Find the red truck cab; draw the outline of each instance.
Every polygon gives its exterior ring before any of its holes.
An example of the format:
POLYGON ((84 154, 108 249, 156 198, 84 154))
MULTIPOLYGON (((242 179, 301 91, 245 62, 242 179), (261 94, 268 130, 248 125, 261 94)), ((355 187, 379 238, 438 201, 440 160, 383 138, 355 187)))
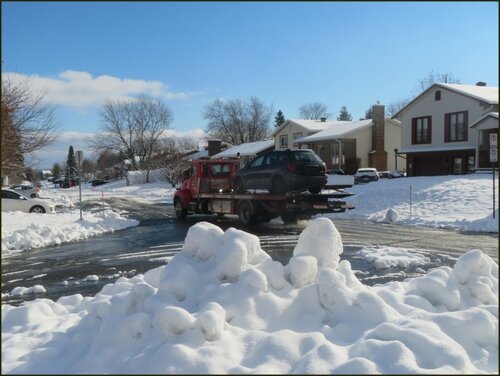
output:
POLYGON ((192 162, 191 167, 184 171, 182 184, 180 189, 175 193, 174 200, 174 204, 177 212, 179 204, 183 210, 187 210, 189 204, 198 199, 200 193, 230 193, 232 186, 232 180, 234 175, 240 166, 240 159, 200 159, 192 162))

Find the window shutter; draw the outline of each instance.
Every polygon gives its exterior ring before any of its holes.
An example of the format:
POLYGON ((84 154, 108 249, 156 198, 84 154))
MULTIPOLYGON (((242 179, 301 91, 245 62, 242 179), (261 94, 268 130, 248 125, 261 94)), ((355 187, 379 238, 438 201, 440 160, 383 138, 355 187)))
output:
POLYGON ((411 128, 412 134, 412 144, 416 144, 416 118, 413 118, 412 121, 412 130, 411 128))
POLYGON ((464 141, 468 141, 468 111, 465 111, 464 114, 464 141))
POLYGON ((450 136, 450 116, 449 114, 445 114, 445 120, 444 118, 445 128, 445 142, 449 142, 450 136))
POLYGON ((428 130, 428 138, 427 143, 432 143, 432 116, 429 116, 428 119, 428 125, 429 123, 428 130))

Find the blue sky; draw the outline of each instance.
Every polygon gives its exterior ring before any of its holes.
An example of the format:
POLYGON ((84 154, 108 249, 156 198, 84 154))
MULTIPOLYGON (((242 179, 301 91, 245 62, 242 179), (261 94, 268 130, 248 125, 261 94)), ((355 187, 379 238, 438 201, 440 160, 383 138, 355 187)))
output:
POLYGON ((55 162, 64 162, 70 142, 85 150, 80 134, 99 131, 98 111, 105 98, 133 97, 143 92, 162 97, 174 113, 173 130, 191 135, 207 126, 202 114, 205 106, 216 98, 230 99, 257 96, 276 110, 281 109, 287 118, 297 118, 299 105, 315 101, 323 102, 335 118, 342 106, 346 106, 356 120, 364 115, 364 111, 377 101, 386 104, 408 96, 418 82, 430 72, 451 73, 466 85, 484 81, 490 86, 498 86, 498 2, 283 2, 236 2, 232 3, 194 2, 92 2, 44 3, 2 2, 2 72, 30 78, 34 85, 47 91, 47 96, 57 107, 57 116, 63 133, 59 143, 37 155, 40 168, 50 167, 55 162))

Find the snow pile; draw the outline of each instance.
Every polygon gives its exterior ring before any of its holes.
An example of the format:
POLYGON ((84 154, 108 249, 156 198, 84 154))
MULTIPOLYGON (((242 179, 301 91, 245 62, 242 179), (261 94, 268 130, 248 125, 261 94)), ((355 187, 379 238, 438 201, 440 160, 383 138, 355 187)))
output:
MULTIPOLYGON (((472 175, 449 176, 414 177, 391 179, 381 179, 377 182, 356 185, 346 190, 356 194, 345 200, 356 208, 340 214, 328 214, 333 218, 357 218, 378 221, 392 222, 397 224, 426 226, 440 228, 449 228, 466 231, 479 232, 491 232, 498 233, 498 199, 495 205, 496 215, 493 219, 493 182, 492 175, 484 174, 470 174, 472 175), (410 186, 411 188, 411 214, 410 211, 410 186)), ((498 176, 495 183, 498 188, 498 176)))
POLYGON ((352 271, 348 261, 338 261, 343 248, 340 237, 331 220, 320 218, 311 222, 301 235, 291 260, 285 267, 272 259, 262 250, 256 236, 231 228, 225 232, 210 223, 202 222, 190 228, 182 250, 169 264, 130 278, 120 277, 116 283, 106 285, 95 297, 69 296, 56 301, 38 299, 19 307, 4 305, 2 309, 2 371, 6 373, 266 373, 498 373, 498 265, 479 250, 470 251, 459 259, 454 268, 444 267, 432 270, 428 275, 408 281, 370 287, 361 284, 352 271))
POLYGON ((93 236, 138 225, 138 221, 122 217, 112 211, 108 210, 103 213, 83 213, 83 219, 81 222, 79 211, 67 213, 45 214, 40 214, 16 212, 2 212, 2 253, 10 253, 16 251, 43 247, 60 244, 64 242, 77 241, 93 236))
POLYGON ((414 270, 420 267, 430 263, 430 259, 423 255, 417 253, 411 252, 411 250, 386 246, 382 246, 378 247, 365 247, 355 253, 356 255, 362 257, 374 265, 375 269, 380 269, 397 268, 414 270))

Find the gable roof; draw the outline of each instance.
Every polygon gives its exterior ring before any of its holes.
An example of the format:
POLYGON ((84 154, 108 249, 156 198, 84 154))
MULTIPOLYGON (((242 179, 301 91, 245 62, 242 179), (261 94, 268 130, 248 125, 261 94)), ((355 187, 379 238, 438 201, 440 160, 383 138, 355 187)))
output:
POLYGON ((339 121, 327 128, 313 135, 312 135, 295 140, 299 143, 304 143, 316 141, 330 140, 338 138, 344 138, 350 134, 373 125, 373 119, 368 119, 366 120, 343 122, 339 121))
POLYGON ((498 112, 489 112, 470 125, 470 128, 474 128, 478 126, 482 121, 489 117, 498 120, 498 112))
POLYGON ((235 146, 227 149, 211 157, 214 158, 223 158, 236 157, 239 152, 241 157, 248 156, 253 156, 260 152, 270 148, 274 146, 274 140, 266 140, 264 141, 259 141, 250 143, 246 143, 235 146))
POLYGON ((405 106, 392 116, 393 119, 399 117, 401 113, 414 104, 416 101, 429 92, 434 88, 438 87, 449 90, 454 92, 491 105, 498 104, 498 87, 494 87, 471 85, 456 84, 440 83, 435 83, 412 100, 405 106))
POLYGON ((353 123, 350 121, 345 121, 329 120, 323 121, 319 120, 299 119, 287 119, 280 127, 273 132, 273 137, 285 127, 291 123, 294 123, 304 128, 309 131, 314 131, 318 132, 328 128, 333 125, 344 123, 353 123))

